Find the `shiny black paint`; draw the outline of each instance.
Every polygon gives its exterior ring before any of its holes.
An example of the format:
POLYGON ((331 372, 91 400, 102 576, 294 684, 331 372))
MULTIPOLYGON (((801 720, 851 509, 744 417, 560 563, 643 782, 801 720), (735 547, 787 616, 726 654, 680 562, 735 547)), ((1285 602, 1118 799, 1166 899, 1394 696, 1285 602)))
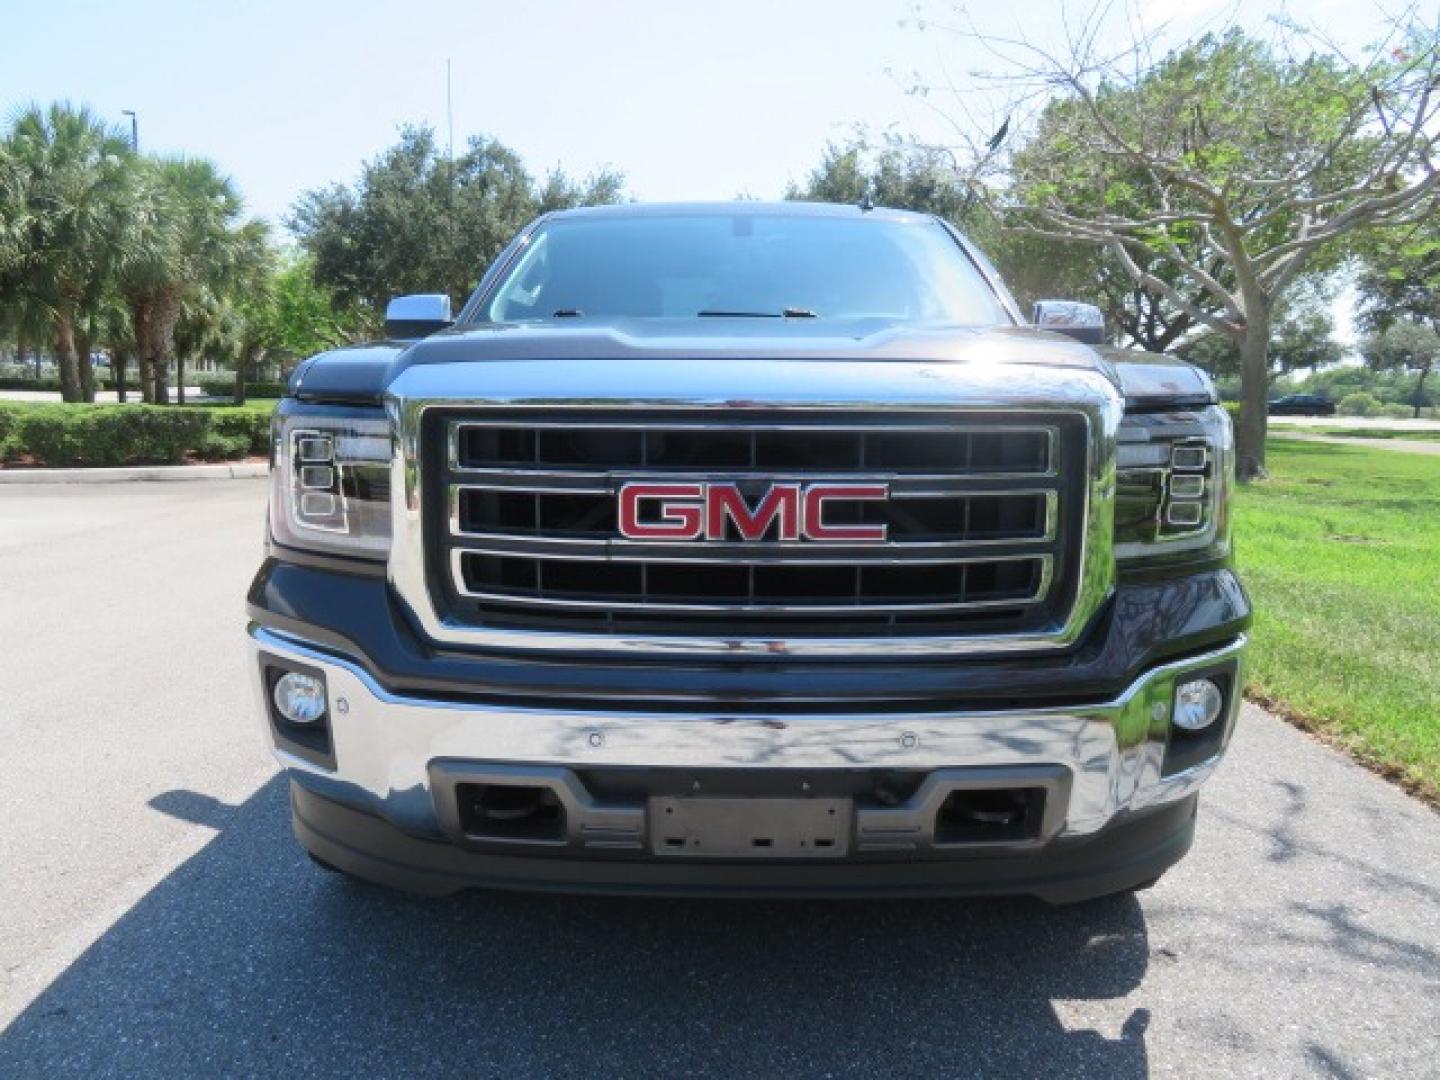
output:
POLYGON ((278 561, 268 557, 250 587, 248 612, 256 623, 318 643, 363 665, 380 684, 393 691, 555 705, 559 702, 664 707, 664 703, 705 702, 740 711, 778 705, 797 711, 837 703, 859 710, 928 707, 1011 707, 1022 704, 1079 704, 1113 698, 1147 666, 1230 642, 1250 624, 1250 604, 1233 573, 1224 567, 1164 581, 1122 583, 1079 646, 1065 653, 879 662, 862 658, 798 661, 779 655, 743 660, 697 661, 533 656, 436 649, 417 634, 384 580, 278 561))

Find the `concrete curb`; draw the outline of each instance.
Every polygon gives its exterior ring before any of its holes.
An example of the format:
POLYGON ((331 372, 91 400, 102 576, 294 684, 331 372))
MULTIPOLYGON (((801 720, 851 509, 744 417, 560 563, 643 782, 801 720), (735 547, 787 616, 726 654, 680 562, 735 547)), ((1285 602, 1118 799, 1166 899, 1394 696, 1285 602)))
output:
POLYGON ((267 463, 201 464, 199 465, 120 467, 110 468, 50 468, 0 469, 0 484, 93 484, 150 481, 186 481, 244 479, 266 479, 270 473, 267 463))

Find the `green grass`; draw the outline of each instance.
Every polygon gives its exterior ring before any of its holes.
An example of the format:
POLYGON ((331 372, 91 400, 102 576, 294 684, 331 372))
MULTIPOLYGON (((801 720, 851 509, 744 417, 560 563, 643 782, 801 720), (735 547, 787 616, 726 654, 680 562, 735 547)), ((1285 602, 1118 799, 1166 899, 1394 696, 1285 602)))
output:
MULTIPOLYGON (((273 398, 248 398, 242 407, 249 410, 268 413, 273 411, 279 399, 273 398)), ((234 408, 233 402, 226 400, 199 403, 188 402, 186 407, 222 408, 234 408)))
POLYGON ((1237 560, 1256 609, 1250 692, 1435 801, 1440 795, 1440 461, 1424 455, 1276 439, 1267 448, 1271 479, 1241 489, 1236 516, 1237 560))

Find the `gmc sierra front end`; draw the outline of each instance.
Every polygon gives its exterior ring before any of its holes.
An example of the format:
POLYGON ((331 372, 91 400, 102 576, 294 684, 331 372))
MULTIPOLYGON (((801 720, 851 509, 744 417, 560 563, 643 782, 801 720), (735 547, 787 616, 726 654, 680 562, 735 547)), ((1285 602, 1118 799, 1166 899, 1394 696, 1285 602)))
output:
POLYGON ((289 775, 296 835, 321 865, 415 891, 440 894, 475 885, 681 894, 818 895, 1034 894, 1058 902, 1143 887, 1182 857, 1192 840, 1198 790, 1224 753, 1238 709, 1250 606, 1230 566, 1231 428, 1207 378, 1182 363, 1100 347, 1094 309, 1046 301, 1029 325, 985 259, 947 224, 929 216, 858 207, 740 204, 582 209, 542 217, 497 258, 455 321, 443 297, 405 297, 391 304, 388 341, 320 355, 298 368, 275 417, 268 553, 248 596, 254 679, 274 752, 289 775))

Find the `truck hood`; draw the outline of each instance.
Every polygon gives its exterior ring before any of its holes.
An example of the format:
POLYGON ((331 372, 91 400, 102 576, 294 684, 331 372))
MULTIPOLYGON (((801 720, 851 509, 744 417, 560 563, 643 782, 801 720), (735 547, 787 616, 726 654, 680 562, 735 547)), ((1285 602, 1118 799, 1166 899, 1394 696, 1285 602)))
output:
POLYGON ((545 387, 587 394, 606 382, 634 398, 669 397, 677 386, 704 387, 728 400, 749 399, 748 386, 773 390, 779 382, 820 389, 828 382, 898 383, 916 377, 933 380, 944 371, 980 374, 998 396, 1045 381, 1044 370, 1098 376, 1125 397, 1128 406, 1142 408, 1214 400, 1207 378, 1191 366, 1149 354, 1096 349, 1061 336, 1023 327, 984 328, 902 325, 889 320, 829 320, 733 318, 689 319, 578 320, 540 325, 480 325, 444 332, 417 342, 380 342, 320 354, 302 364, 291 378, 291 393, 314 400, 376 401, 406 373, 432 386, 438 373, 421 370, 443 366, 453 390, 485 398, 503 382, 509 392, 529 378, 540 395, 545 387), (787 375, 776 372, 777 360, 797 365, 787 375), (764 376, 746 362, 765 363, 764 376))
POLYGON ((407 365, 490 359, 675 359, 719 357, 739 359, 964 361, 999 348, 1013 361, 1093 366, 1097 359, 1094 350, 1066 338, 1018 327, 984 328, 935 325, 898 324, 890 319, 719 318, 566 320, 537 325, 491 324, 442 333, 418 343, 406 358, 407 365))

